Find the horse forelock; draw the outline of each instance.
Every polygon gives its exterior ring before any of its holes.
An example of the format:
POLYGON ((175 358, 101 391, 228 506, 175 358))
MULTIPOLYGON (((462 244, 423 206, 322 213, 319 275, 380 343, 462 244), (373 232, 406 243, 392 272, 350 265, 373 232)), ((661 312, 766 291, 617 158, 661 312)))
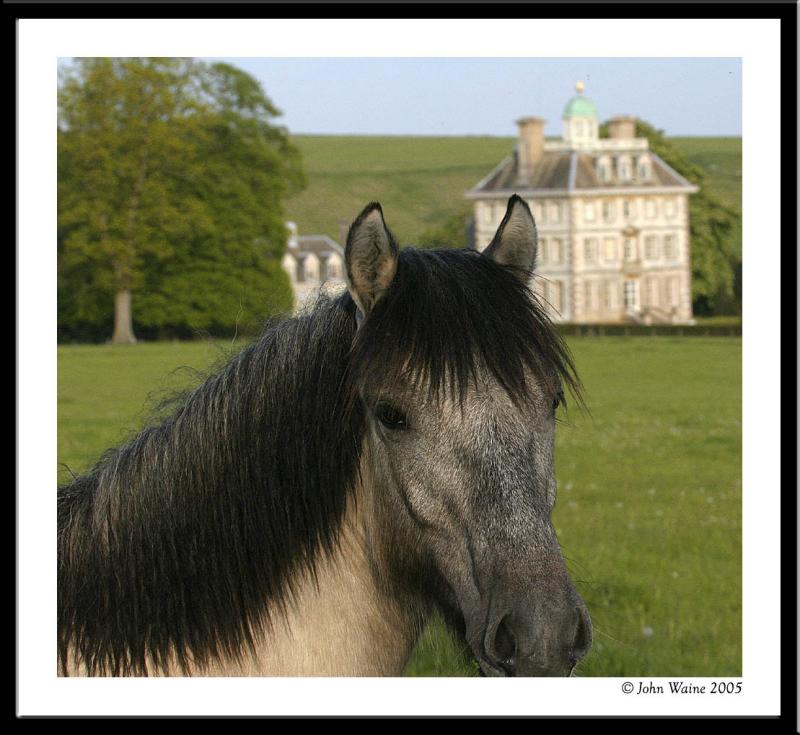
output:
POLYGON ((569 350, 548 317, 544 306, 531 288, 520 280, 513 268, 502 266, 472 250, 427 251, 407 249, 400 252, 397 273, 390 289, 373 310, 356 337, 351 364, 355 386, 371 385, 376 389, 406 383, 433 396, 448 394, 461 400, 480 374, 487 374, 504 388, 516 402, 530 399, 526 372, 532 371, 546 381, 560 381, 581 404, 581 385, 569 350))

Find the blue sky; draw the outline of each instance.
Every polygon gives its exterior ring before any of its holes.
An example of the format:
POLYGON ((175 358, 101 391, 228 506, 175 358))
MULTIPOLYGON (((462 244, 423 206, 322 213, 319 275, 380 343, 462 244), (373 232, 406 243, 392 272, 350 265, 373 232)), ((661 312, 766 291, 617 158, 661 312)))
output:
POLYGON ((547 118, 546 135, 561 135, 561 111, 574 92, 575 81, 585 81, 585 95, 596 104, 601 121, 617 114, 634 114, 675 136, 741 136, 741 59, 454 59, 328 59, 224 58, 257 78, 283 115, 278 121, 293 133, 419 135, 516 135, 514 120, 527 114, 547 118))

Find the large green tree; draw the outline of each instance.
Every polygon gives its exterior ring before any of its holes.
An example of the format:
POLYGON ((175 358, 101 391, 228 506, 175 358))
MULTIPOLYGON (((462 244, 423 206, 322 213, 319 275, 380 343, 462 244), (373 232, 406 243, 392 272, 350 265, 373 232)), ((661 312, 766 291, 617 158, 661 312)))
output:
MULTIPOLYGON (((636 121, 636 136, 648 139, 650 149, 665 161, 682 176, 699 187, 699 191, 689 197, 692 270, 692 291, 693 309, 696 314, 724 314, 741 313, 741 212, 725 203, 710 190, 704 170, 690 160, 672 143, 665 137, 664 132, 641 120, 636 121)), ((607 137, 607 125, 600 127, 600 137, 607 137)))
POLYGON ((199 330, 225 334, 255 321, 257 315, 286 310, 291 304, 291 287, 279 264, 286 242, 283 201, 304 185, 299 157, 285 130, 272 122, 279 114, 256 80, 231 65, 183 59, 129 58, 78 59, 63 71, 59 86, 58 166, 59 327, 64 335, 97 337, 113 323, 113 342, 134 342, 134 329, 155 336, 190 334, 199 330))

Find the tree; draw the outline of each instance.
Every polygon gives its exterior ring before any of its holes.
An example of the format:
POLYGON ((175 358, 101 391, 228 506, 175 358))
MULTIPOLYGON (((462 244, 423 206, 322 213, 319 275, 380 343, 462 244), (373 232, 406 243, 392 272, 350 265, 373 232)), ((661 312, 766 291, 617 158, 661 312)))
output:
POLYGON ((228 64, 207 64, 188 59, 98 59, 80 59, 63 74, 59 87, 58 168, 59 323, 63 330, 96 335, 114 313, 113 343, 135 342, 133 323, 150 335, 186 334, 198 329, 229 333, 244 315, 287 309, 291 302, 291 287, 279 264, 286 240, 282 201, 304 184, 299 157, 285 130, 270 121, 279 114, 254 78, 228 64))
MULTIPOLYGON (((693 308, 696 314, 713 314, 741 312, 741 212, 725 204, 708 189, 704 169, 690 161, 665 137, 664 132, 641 120, 636 121, 636 135, 648 139, 650 150, 660 157, 682 176, 699 187, 699 191, 689 196, 689 207, 692 265, 692 292, 693 308)), ((608 137, 607 124, 600 127, 600 137, 608 137)))

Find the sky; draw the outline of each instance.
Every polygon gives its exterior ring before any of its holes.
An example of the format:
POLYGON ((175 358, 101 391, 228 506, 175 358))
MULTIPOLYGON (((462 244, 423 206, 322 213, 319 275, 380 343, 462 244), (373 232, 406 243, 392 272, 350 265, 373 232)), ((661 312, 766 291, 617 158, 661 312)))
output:
POLYGON ((546 136, 560 136, 562 108, 575 93, 575 82, 585 82, 585 96, 595 103, 601 121, 618 114, 632 114, 675 136, 741 136, 742 67, 740 58, 656 59, 560 59, 362 58, 356 59, 334 58, 222 58, 258 78, 270 99, 284 113, 277 121, 294 134, 454 135, 516 136, 515 119, 533 115, 547 119, 546 136))

